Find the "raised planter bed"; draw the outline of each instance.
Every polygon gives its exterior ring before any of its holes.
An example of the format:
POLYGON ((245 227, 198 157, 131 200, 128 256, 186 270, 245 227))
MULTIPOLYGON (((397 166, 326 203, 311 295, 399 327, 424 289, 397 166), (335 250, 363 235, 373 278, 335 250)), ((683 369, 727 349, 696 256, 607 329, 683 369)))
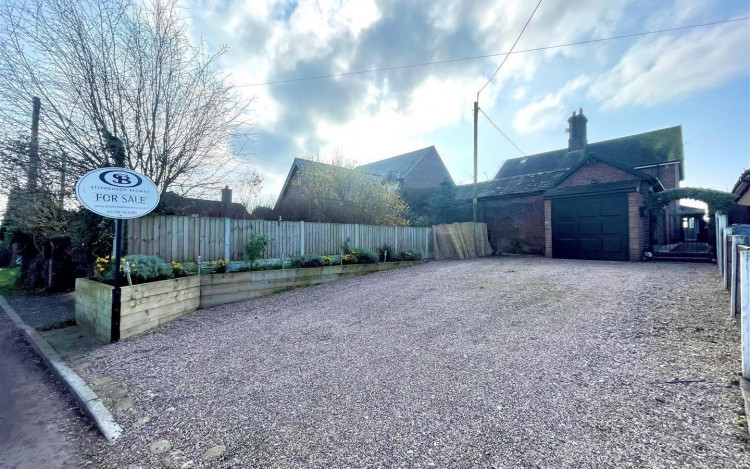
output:
MULTIPOLYGON (((125 338, 144 332, 166 322, 197 310, 200 303, 200 277, 192 276, 137 285, 121 287, 121 308, 120 337, 125 338)), ((111 335, 111 324, 112 286, 83 278, 76 280, 76 322, 93 331, 97 337, 104 342, 109 342, 111 335)))
MULTIPOLYGON (((333 265, 325 267, 215 274, 186 277, 131 286, 122 287, 120 334, 121 340, 154 328, 162 324, 200 309, 269 295, 301 287, 311 286, 346 278, 350 278, 369 273, 420 264, 426 261, 404 261, 376 264, 333 265)), ((90 329, 102 342, 110 342, 111 325, 112 286, 87 279, 76 279, 76 323, 90 329)))

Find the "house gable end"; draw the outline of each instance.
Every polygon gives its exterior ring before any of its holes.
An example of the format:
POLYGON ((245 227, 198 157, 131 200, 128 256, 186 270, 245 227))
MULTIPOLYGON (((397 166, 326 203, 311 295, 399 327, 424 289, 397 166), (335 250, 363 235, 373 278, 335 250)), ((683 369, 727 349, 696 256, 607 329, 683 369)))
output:
POLYGON ((617 163, 595 155, 589 155, 585 160, 573 167, 561 177, 556 187, 560 188, 596 184, 608 183, 638 179, 647 180, 653 183, 659 183, 653 176, 639 171, 630 169, 617 163))
POLYGON ((414 187, 437 187, 447 179, 451 184, 455 184, 453 180, 442 160, 435 147, 430 147, 429 151, 411 168, 402 179, 402 185, 414 187))

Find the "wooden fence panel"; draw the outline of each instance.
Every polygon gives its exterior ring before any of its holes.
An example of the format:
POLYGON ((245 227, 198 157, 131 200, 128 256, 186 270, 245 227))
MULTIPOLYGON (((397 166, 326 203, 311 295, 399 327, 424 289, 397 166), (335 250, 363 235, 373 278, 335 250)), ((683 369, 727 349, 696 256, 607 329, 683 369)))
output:
MULTIPOLYGON (((343 244, 348 241, 350 247, 374 250, 384 245, 389 245, 396 251, 410 250, 431 256, 431 237, 429 227, 399 227, 305 222, 303 231, 301 222, 254 220, 230 220, 228 247, 231 261, 244 258, 244 246, 254 232, 269 237, 269 245, 263 257, 274 258, 297 256, 301 254, 303 240, 306 254, 332 255, 340 254, 343 244)), ((221 218, 170 216, 149 216, 127 221, 127 254, 155 255, 169 261, 195 261, 200 254, 203 261, 225 258, 226 219, 221 218)))

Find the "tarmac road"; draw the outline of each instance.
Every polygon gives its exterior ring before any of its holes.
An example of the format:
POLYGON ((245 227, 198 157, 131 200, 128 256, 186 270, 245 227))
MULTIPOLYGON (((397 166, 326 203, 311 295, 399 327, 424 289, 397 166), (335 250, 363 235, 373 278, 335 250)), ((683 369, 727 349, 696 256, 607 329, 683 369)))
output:
POLYGON ((22 334, 4 313, 0 312, 0 467, 5 469, 46 468, 52 469, 81 467, 82 463, 78 455, 81 441, 98 438, 96 434, 60 383, 53 378, 39 358, 25 341, 22 334))

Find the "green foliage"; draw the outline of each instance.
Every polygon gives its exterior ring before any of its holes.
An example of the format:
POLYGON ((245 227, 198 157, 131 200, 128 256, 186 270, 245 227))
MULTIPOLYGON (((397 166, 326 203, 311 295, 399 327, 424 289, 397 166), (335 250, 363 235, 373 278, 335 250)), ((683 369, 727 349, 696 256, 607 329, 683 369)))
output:
MULTIPOLYGON (((175 277, 175 268, 174 264, 177 264, 179 276, 188 275, 185 270, 184 266, 178 263, 168 263, 156 256, 138 255, 132 255, 121 258, 120 272, 122 273, 122 283, 126 283, 124 270, 123 266, 127 263, 130 268, 131 281, 136 284, 168 279, 175 277)), ((114 259, 110 256, 96 258, 95 270, 101 280, 108 283, 114 280, 114 259)))
POLYGON ((4 267, 9 265, 11 258, 12 251, 9 244, 5 242, 1 237, 0 240, 0 266, 4 267))
POLYGON ((43 254, 40 253, 25 263, 25 267, 22 269, 21 276, 21 282, 27 291, 40 290, 44 289, 48 283, 49 265, 43 254))
POLYGON ((283 264, 281 260, 271 260, 271 261, 261 264, 256 265, 253 269, 258 271, 273 270, 279 270, 283 268, 283 264))
POLYGON ((717 211, 728 213, 731 209, 735 202, 735 196, 727 192, 704 188, 699 188, 685 187, 665 190, 657 193, 652 193, 647 202, 649 208, 652 212, 660 210, 662 206, 674 201, 682 199, 693 199, 705 202, 708 206, 708 214, 712 217, 717 211))
POLYGON ((221 259, 214 262, 212 267, 213 267, 214 272, 219 273, 225 273, 227 269, 229 263, 229 259, 221 259))
POLYGON ((198 274, 198 264, 195 262, 191 262, 177 263, 173 261, 172 263, 175 277, 182 277, 196 275, 198 274), (177 266, 174 265, 177 264, 177 266))
POLYGON ((255 263, 258 259, 262 258, 264 252, 269 243, 269 238, 265 235, 260 235, 256 233, 252 233, 244 248, 244 255, 250 269, 252 270, 255 263))
POLYGON ((353 250, 350 246, 349 244, 349 240, 347 239, 344 243, 341 248, 344 255, 349 254, 351 254, 353 250))
POLYGON ((123 258, 123 262, 129 262, 131 269, 131 277, 135 283, 146 282, 168 279, 174 277, 174 269, 172 264, 166 262, 160 258, 155 256, 139 255, 132 255, 123 258))
POLYGON ((322 256, 316 255, 303 255, 305 256, 294 257, 291 261, 292 267, 297 268, 304 268, 321 267, 325 265, 325 262, 322 256))
POLYGON ((0 268, 0 295, 7 297, 25 296, 27 294, 19 284, 20 272, 20 268, 16 267, 8 268, 0 268))
POLYGON ((455 186, 451 181, 447 180, 440 184, 440 188, 404 190, 403 196, 411 208, 409 215, 410 224, 416 226, 427 226, 465 221, 467 214, 463 208, 467 201, 459 201, 455 186))
POLYGON ((381 178, 368 174, 357 168, 355 163, 337 155, 324 164, 315 157, 318 161, 303 165, 293 182, 303 195, 305 201, 310 202, 309 213, 299 214, 301 219, 316 221, 339 223, 354 223, 395 226, 400 225, 408 225, 409 221, 406 217, 409 207, 399 193, 396 186, 382 183, 381 178))
POLYGON ((341 263, 344 264, 355 264, 359 263, 358 254, 356 250, 350 250, 350 252, 346 254, 343 254, 341 258, 341 263))
POLYGON ((421 253, 409 250, 407 250, 399 252, 398 257, 400 260, 407 261, 412 261, 421 260, 422 256, 421 257, 421 253))
MULTIPOLYGON (((112 250, 112 245, 114 237, 114 223, 112 219, 107 219, 85 209, 81 209, 76 212, 71 213, 68 233, 71 241, 71 257, 73 261, 83 266, 92 266, 97 258, 109 256, 112 250)), ((83 273, 88 276, 93 272, 89 271, 83 273)))
POLYGON ((359 248, 355 251, 357 251, 357 262, 361 264, 377 264, 379 261, 380 256, 379 256, 378 252, 359 248))
POLYGON ((390 261, 395 254, 397 254, 393 248, 393 247, 387 244, 384 244, 384 245, 378 248, 379 261, 381 262, 385 262, 386 260, 385 255, 386 251, 388 256, 387 260, 390 261))

